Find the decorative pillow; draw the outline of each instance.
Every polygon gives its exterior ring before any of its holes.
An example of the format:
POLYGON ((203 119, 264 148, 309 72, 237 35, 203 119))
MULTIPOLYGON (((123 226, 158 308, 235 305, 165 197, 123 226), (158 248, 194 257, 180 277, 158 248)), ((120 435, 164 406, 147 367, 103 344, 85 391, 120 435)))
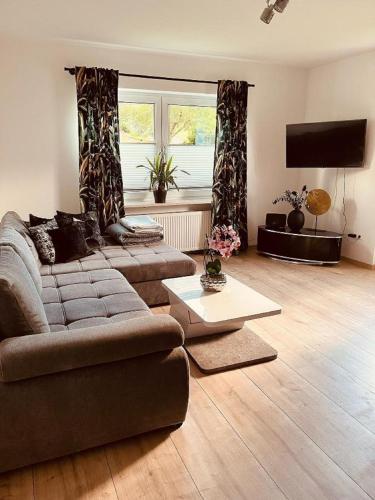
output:
POLYGON ((85 236, 86 242, 90 248, 97 248, 105 245, 105 241, 101 234, 96 211, 89 211, 84 213, 78 214, 74 214, 57 211, 56 219, 59 227, 72 224, 72 222, 82 221, 85 225, 85 236))
POLYGON ((58 227, 56 222, 53 218, 53 220, 44 224, 32 227, 29 228, 29 232, 39 255, 41 261, 45 264, 55 264, 55 251, 53 243, 48 231, 54 229, 58 227))
POLYGON ((53 229, 48 232, 52 240, 56 254, 55 262, 60 263, 67 262, 85 257, 94 253, 88 248, 85 238, 85 231, 82 223, 73 222, 72 224, 61 227, 57 229, 53 229))
POLYGON ((38 217, 32 214, 29 214, 29 227, 32 227, 48 223, 53 221, 55 220, 54 216, 53 218, 46 218, 38 217))

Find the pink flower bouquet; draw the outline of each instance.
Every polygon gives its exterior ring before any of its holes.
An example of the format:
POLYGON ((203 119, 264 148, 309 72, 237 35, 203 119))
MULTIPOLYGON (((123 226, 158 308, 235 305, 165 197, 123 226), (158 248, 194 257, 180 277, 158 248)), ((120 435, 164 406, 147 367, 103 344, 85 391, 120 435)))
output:
POLYGON ((211 237, 207 237, 208 249, 204 258, 204 265, 206 274, 213 275, 221 274, 221 261, 213 256, 218 255, 226 260, 232 256, 233 252, 239 249, 241 243, 238 234, 232 226, 220 225, 222 226, 214 226, 211 237))
POLYGON ((239 249, 241 243, 237 232, 230 226, 223 225, 221 226, 215 226, 213 229, 211 238, 208 238, 208 245, 209 249, 219 253, 221 257, 225 259, 229 259, 234 251, 239 249))

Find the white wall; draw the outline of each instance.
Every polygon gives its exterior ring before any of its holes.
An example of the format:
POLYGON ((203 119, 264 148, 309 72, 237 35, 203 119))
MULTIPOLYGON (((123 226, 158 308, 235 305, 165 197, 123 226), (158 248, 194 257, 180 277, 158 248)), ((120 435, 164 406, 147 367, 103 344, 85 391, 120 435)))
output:
MULTIPOLYGON (((75 79, 63 71, 63 67, 78 65, 112 67, 124 72, 216 80, 220 78, 244 79, 257 85, 249 91, 249 141, 248 164, 249 216, 251 243, 256 241, 256 225, 262 223, 266 212, 272 209, 272 198, 288 187, 294 187, 297 173, 285 170, 285 123, 303 121, 304 117, 307 76, 306 70, 227 59, 197 57, 95 46, 86 44, 55 42, 41 42, 24 39, 0 39, 0 216, 9 209, 17 210, 24 218, 31 212, 44 216, 52 215, 56 209, 78 211, 78 157, 75 79)), ((187 84, 121 78, 120 87, 199 92, 215 92, 217 88, 211 85, 187 84)))
MULTIPOLYGON (((375 138, 375 103, 374 92, 375 70, 375 51, 361 55, 352 57, 312 69, 309 74, 306 104, 306 122, 367 118, 368 124, 365 169, 346 169, 346 209, 348 222, 345 233, 354 233, 362 235, 359 241, 344 238, 343 255, 370 264, 374 264, 375 234, 375 160, 374 156, 375 138)), ((336 183, 336 169, 300 169, 299 174, 299 184, 307 183, 309 189, 316 188, 326 189, 331 195, 335 203, 331 211, 319 219, 319 226, 341 232, 344 226, 343 205, 342 200, 343 196, 344 170, 340 169, 338 173, 338 178, 336 183)), ((312 216, 308 220, 312 225, 312 216)))

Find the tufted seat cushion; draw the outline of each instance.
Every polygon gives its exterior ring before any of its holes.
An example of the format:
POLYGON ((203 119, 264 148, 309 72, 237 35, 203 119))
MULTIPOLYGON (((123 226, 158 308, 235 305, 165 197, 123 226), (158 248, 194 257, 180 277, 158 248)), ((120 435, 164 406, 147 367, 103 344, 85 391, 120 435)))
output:
POLYGON ((42 282, 43 286, 42 297, 47 318, 52 332, 107 324, 138 317, 142 317, 152 315, 147 306, 119 271, 112 269, 99 269, 99 270, 42 276, 42 282))
POLYGON ((94 255, 89 256, 69 263, 50 265, 43 265, 40 269, 41 275, 57 275, 63 273, 67 273, 105 269, 116 269, 120 271, 130 283, 136 283, 166 279, 167 278, 185 276, 194 274, 196 265, 193 259, 177 250, 165 244, 144 245, 140 245, 124 248, 118 245, 107 246, 95 251, 94 255))

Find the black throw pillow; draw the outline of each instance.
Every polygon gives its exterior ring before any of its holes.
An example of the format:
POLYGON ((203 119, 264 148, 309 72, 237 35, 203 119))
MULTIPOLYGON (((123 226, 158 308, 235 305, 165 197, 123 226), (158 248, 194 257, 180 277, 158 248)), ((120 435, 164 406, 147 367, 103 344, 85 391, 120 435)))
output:
POLYGON ((46 224, 55 220, 55 218, 46 218, 38 217, 32 214, 29 214, 29 223, 30 227, 38 226, 41 225, 46 224))
POLYGON ((62 263, 67 262, 85 257, 94 253, 88 248, 82 228, 80 223, 73 222, 72 224, 61 227, 57 229, 50 230, 49 234, 52 240, 55 250, 56 257, 55 260, 56 263, 62 263))
POLYGON ((86 242, 90 248, 97 248, 105 245, 105 241, 101 234, 96 211, 89 211, 84 213, 76 214, 69 213, 57 211, 56 220, 60 228, 61 227, 72 224, 74 222, 82 221, 85 226, 85 236, 86 242))

